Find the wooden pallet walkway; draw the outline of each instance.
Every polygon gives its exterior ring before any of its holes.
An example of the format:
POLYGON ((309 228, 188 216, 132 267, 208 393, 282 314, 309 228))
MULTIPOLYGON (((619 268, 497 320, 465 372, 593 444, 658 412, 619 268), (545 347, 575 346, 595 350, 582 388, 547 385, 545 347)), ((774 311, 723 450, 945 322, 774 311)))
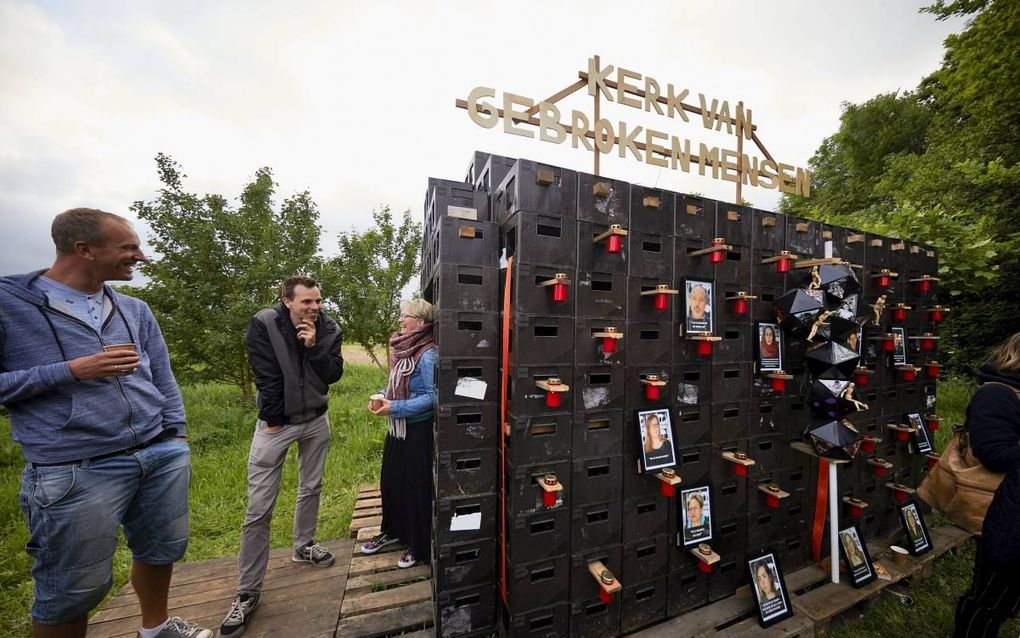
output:
POLYGON ((432 636, 433 615, 431 569, 427 566, 420 565, 407 569, 396 568, 396 562, 405 547, 398 544, 389 546, 374 555, 362 555, 357 551, 361 544, 379 533, 381 522, 381 499, 377 486, 363 485, 359 490, 349 531, 351 538, 355 539, 354 553, 351 559, 336 635, 345 638, 375 638, 398 635, 414 638, 432 636))
POLYGON ((880 591, 905 579, 920 576, 930 572, 932 564, 939 556, 966 543, 970 538, 970 534, 952 525, 946 525, 932 530, 933 551, 916 558, 908 557, 906 566, 900 567, 889 559, 888 542, 880 541, 869 543, 869 552, 890 574, 892 581, 878 579, 864 588, 854 589, 843 577, 838 585, 829 581, 829 573, 812 564, 786 575, 786 582, 795 616, 764 629, 758 624, 753 595, 747 586, 741 588, 734 595, 700 608, 695 611, 663 622, 631 634, 630 638, 690 638, 762 636, 805 637, 827 635, 830 623, 846 612, 878 595, 880 591))
MULTIPOLYGON (((271 552, 264 584, 262 600, 244 636, 300 636, 308 638, 333 637, 348 576, 348 566, 355 543, 350 539, 342 539, 324 543, 335 556, 335 564, 327 569, 291 561, 291 548, 281 548, 271 552)), ((171 585, 169 602, 171 615, 179 615, 211 629, 217 629, 228 611, 236 590, 237 576, 237 557, 228 557, 205 561, 177 564, 171 585)), ((140 625, 140 613, 134 588, 128 583, 91 618, 87 634, 88 638, 134 638, 140 625)))

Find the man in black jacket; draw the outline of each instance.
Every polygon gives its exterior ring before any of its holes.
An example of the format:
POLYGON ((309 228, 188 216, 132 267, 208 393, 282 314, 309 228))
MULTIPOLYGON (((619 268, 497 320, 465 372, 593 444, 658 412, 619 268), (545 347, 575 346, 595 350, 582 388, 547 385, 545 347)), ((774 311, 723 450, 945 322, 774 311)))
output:
POLYGON ((330 435, 327 413, 328 387, 343 375, 342 340, 339 325, 321 311, 321 294, 316 280, 303 276, 289 276, 281 286, 281 304, 258 312, 250 322, 246 341, 258 391, 259 416, 248 462, 248 508, 242 530, 237 595, 220 629, 221 635, 235 637, 243 633, 253 611, 258 604, 269 555, 270 524, 288 449, 295 441, 298 446, 299 482, 293 531, 294 561, 324 567, 332 566, 334 558, 328 549, 314 542, 324 468, 330 435))

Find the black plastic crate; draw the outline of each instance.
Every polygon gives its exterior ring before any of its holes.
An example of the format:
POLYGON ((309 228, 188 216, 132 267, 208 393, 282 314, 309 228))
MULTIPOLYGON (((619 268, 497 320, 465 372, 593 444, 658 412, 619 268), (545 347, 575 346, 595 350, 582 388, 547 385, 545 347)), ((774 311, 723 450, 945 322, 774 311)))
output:
POLYGON ((514 264, 538 264, 559 266, 570 269, 576 268, 577 221, 547 214, 534 214, 520 213, 502 221, 499 227, 501 240, 499 245, 507 257, 514 257, 514 264))
POLYGON ((466 265, 441 263, 437 265, 436 276, 432 283, 431 298, 430 302, 437 306, 441 311, 459 310, 481 312, 497 312, 501 309, 498 294, 500 286, 498 268, 494 266, 474 266, 466 265))
POLYGON ((542 510, 515 516, 507 516, 507 556, 510 562, 516 565, 544 559, 549 556, 569 553, 571 533, 571 511, 567 508, 561 507, 556 509, 542 510))
POLYGON ((821 223, 798 217, 788 216, 786 220, 786 249, 802 256, 813 257, 817 246, 821 223))
POLYGON ((529 416, 518 416, 511 413, 507 417, 507 425, 510 431, 507 456, 514 465, 530 463, 537 459, 552 460, 570 460, 572 445, 572 437, 573 415, 570 411, 529 416))
POLYGON ((629 321, 624 338, 628 341, 625 363, 629 366, 663 366, 672 364, 673 324, 668 322, 647 322, 629 321))
POLYGON ((775 472, 781 468, 785 451, 788 446, 785 442, 785 437, 781 434, 768 434, 749 438, 747 453, 757 462, 750 469, 750 475, 756 475, 775 472))
POLYGON ((665 619, 667 614, 667 578, 665 573, 660 577, 641 583, 625 586, 622 591, 620 628, 622 632, 628 632, 665 619))
MULTIPOLYGON (((675 403, 678 407, 701 406, 709 407, 712 402, 712 364, 708 362, 691 362, 687 363, 678 363, 673 366, 673 391, 675 399, 675 403)), ((708 413, 706 408, 706 419, 708 413)))
MULTIPOLYGON (((752 249, 759 250, 779 251, 785 249, 786 218, 784 214, 758 209, 752 209, 751 214, 752 219, 751 226, 752 231, 751 240, 752 249)), ((760 262, 755 262, 755 269, 760 262)))
POLYGON ((747 548, 747 518, 744 510, 732 510, 728 511, 718 510, 713 507, 716 519, 713 523, 713 538, 710 544, 720 556, 734 556, 743 555, 747 548))
POLYGON ((744 562, 745 556, 741 555, 724 556, 714 567, 713 571, 708 578, 708 598, 710 602, 731 596, 736 589, 744 584, 747 577, 744 562))
MULTIPOLYGON (((796 262, 789 262, 790 273, 780 272, 776 262, 763 263, 763 260, 770 259, 779 255, 783 249, 752 248, 750 264, 750 284, 752 294, 757 294, 760 289, 774 289, 778 291, 776 298, 789 288, 787 284, 789 274, 793 282, 792 277, 799 277, 793 270, 793 266, 796 262)), ((774 320, 774 313, 768 320, 774 320)))
POLYGON ((576 505, 572 508, 571 519, 571 552, 575 553, 608 545, 619 544, 621 540, 622 518, 621 502, 617 499, 604 502, 576 505))
POLYGON ((672 236, 661 234, 657 231, 643 231, 639 229, 632 229, 629 234, 628 274, 632 277, 646 277, 672 280, 674 268, 674 240, 672 236))
POLYGON ((521 564, 508 564, 508 573, 507 602, 511 610, 524 610, 547 606, 567 600, 569 594, 570 578, 570 556, 561 555, 521 564))
POLYGON ((497 452, 495 448, 478 449, 457 451, 447 450, 436 450, 435 483, 436 495, 441 498, 474 494, 484 494, 493 492, 497 489, 496 482, 498 477, 497 452))
POLYGON ((715 342, 711 359, 713 363, 725 363, 739 361, 746 361, 753 353, 750 336, 752 326, 748 323, 721 323, 716 326, 716 334, 721 337, 721 341, 715 342))
POLYGON ((752 244, 754 233, 753 223, 754 217, 751 208, 729 203, 721 202, 717 205, 716 220, 716 236, 725 239, 727 244, 749 248, 752 244))
POLYGON ((435 235, 424 238, 433 243, 429 254, 436 263, 488 266, 496 266, 498 258, 498 239, 499 229, 495 223, 484 221, 477 221, 447 217, 443 217, 437 220, 435 235))
POLYGON ((632 185, 631 190, 630 224, 633 231, 648 233, 662 237, 674 235, 674 222, 675 194, 665 190, 636 185, 632 185))
POLYGON ((496 600, 495 587, 492 583, 468 587, 447 591, 439 590, 436 595, 435 633, 438 638, 448 638, 485 635, 485 631, 494 631, 496 618, 496 600))
POLYGON ((478 191, 469 183, 447 180, 429 179, 429 191, 426 193, 425 208, 426 219, 433 221, 445 216, 480 221, 490 221, 488 193, 478 191))
POLYGON ((497 494, 442 498, 435 500, 434 511, 434 542, 439 546, 486 539, 494 537, 496 532, 497 506, 497 494), (477 521, 478 527, 473 527, 477 521))
POLYGON ((711 199, 690 195, 682 195, 678 194, 675 198, 675 235, 679 237, 692 237, 696 238, 715 237, 715 214, 717 202, 711 199))
POLYGON ((747 504, 747 494, 746 487, 749 479, 731 476, 717 478, 713 480, 714 488, 713 494, 715 501, 713 508, 722 513, 743 511, 747 504))
POLYGON ((678 279, 691 278, 702 280, 711 280, 715 278, 716 272, 716 265, 711 263, 709 254, 695 255, 691 254, 711 246, 714 237, 706 236, 690 236, 686 237, 676 237, 674 241, 674 256, 675 262, 674 273, 678 279))
POLYGON ((588 318, 578 317, 575 321, 575 332, 573 362, 578 365, 600 365, 623 364, 627 345, 625 338, 617 339, 603 335, 614 332, 624 338, 625 334, 626 322, 622 317, 610 318, 588 318), (611 352, 606 352, 607 342, 611 352))
POLYGON ((625 319, 627 308, 627 279, 625 273, 579 269, 572 287, 576 298, 575 306, 578 319, 585 317, 597 317, 605 319, 625 319))
POLYGON ((437 414, 434 437, 436 449, 443 450, 496 448, 499 440, 498 406, 494 403, 478 403, 453 405, 439 404, 437 414))
POLYGON ((663 322, 669 322, 680 316, 684 301, 681 292, 675 294, 665 293, 645 294, 641 293, 653 293, 660 286, 665 286, 667 290, 679 290, 678 284, 668 277, 654 277, 641 274, 628 277, 627 284, 627 316, 630 321, 663 322))
POLYGON ((547 214, 576 219, 576 201, 577 175, 575 171, 523 159, 519 159, 507 173, 492 195, 492 206, 495 219, 501 223, 518 212, 547 214))
POLYGON ((708 601, 708 575, 699 571, 697 566, 691 566, 679 571, 672 570, 668 578, 667 595, 667 614, 671 617, 679 615, 705 605, 708 601))
POLYGON ((498 370, 498 358, 460 357, 440 357, 437 369, 437 380, 438 400, 440 404, 495 402, 499 397, 498 370))
POLYGON ((542 512, 560 508, 569 509, 572 496, 571 465, 569 461, 536 460, 533 464, 517 465, 507 469, 506 490, 506 509, 512 517, 533 512, 542 512), (538 484, 548 474, 554 474, 563 489, 556 493, 557 502, 551 506, 545 506, 543 497, 546 492, 538 484))
POLYGON ((476 161, 469 170, 469 175, 476 189, 488 193, 493 193, 516 162, 515 158, 492 155, 488 155, 482 164, 477 161, 479 153, 475 152, 476 161))
POLYGON ((623 548, 623 568, 620 581, 625 585, 625 590, 633 584, 640 583, 663 577, 668 573, 668 550, 670 542, 666 533, 654 536, 641 538, 630 542, 625 537, 623 548))
POLYGON ((624 409, 631 410, 657 408, 667 408, 671 406, 673 392, 672 373, 672 365, 660 365, 658 366, 627 366, 625 370, 624 397, 624 409), (651 383, 664 383, 666 385, 652 385, 651 383))
POLYGON ((752 437, 769 434, 786 434, 784 425, 779 416, 779 412, 774 397, 763 397, 756 400, 752 399, 748 405, 750 411, 748 425, 748 436, 752 437))
POLYGON ((711 413, 711 435, 713 443, 722 443, 738 439, 745 440, 749 430, 750 402, 746 401, 723 403, 713 401, 711 413))
MULTIPOLYGON (((775 301, 785 292, 781 286, 759 286, 757 287, 752 284, 750 292, 758 298, 750 302, 750 309, 749 318, 752 323, 760 321, 776 323, 775 301)), ((752 346, 757 335, 756 329, 752 334, 752 346)), ((781 344, 785 347, 785 343, 781 344)))
POLYGON ((611 229, 609 225, 596 222, 578 220, 577 225, 577 263, 578 269, 624 274, 628 273, 629 250, 629 235, 618 235, 611 241, 620 246, 613 246, 614 250, 610 250, 610 239, 604 235, 611 229))
POLYGON ((515 313, 512 317, 509 348, 511 360, 516 365, 555 364, 572 364, 574 359, 574 317, 559 315, 535 315, 515 313))
POLYGON ((436 547, 432 565, 432 572, 436 584, 435 589, 441 592, 476 585, 490 584, 494 582, 495 567, 497 563, 496 554, 496 539, 487 539, 450 545, 441 545, 436 547))
POLYGON ((630 222, 630 199, 631 185, 626 182, 586 173, 580 171, 577 175, 578 180, 577 193, 577 219, 605 224, 620 224, 626 229, 630 222))
MULTIPOLYGON (((739 282, 719 283, 716 287, 717 300, 716 305, 717 321, 719 326, 727 326, 748 325, 752 322, 751 317, 752 308, 756 305, 756 300, 747 300, 747 306, 742 313, 738 313, 735 308, 735 303, 731 300, 741 293, 750 294, 749 280, 745 279, 739 282)), ((743 355, 744 359, 753 357, 754 350, 743 355)))
POLYGON ((640 473, 638 469, 638 458, 636 453, 626 453, 623 457, 623 497, 625 501, 638 498, 645 498, 661 494, 661 488, 662 482, 656 477, 655 472, 640 473))
POLYGON ((512 614, 504 607, 503 612, 503 630, 500 636, 512 636, 516 638, 560 638, 569 635, 570 606, 568 602, 561 603, 526 611, 516 611, 512 614))
MULTIPOLYGON (((560 266, 548 265, 520 264, 514 262, 511 275, 511 307, 514 312, 546 316, 551 315, 573 315, 577 292, 574 280, 574 271, 560 266), (558 275, 564 275, 570 283, 565 285, 566 298, 562 301, 557 301, 554 297, 554 285, 541 285, 545 282, 556 279, 558 275)), ((505 270, 500 270, 500 300, 505 292, 505 270)))
POLYGON ((623 542, 628 543, 637 542, 642 539, 647 539, 667 533, 669 528, 669 499, 657 493, 646 496, 631 498, 624 501, 623 510, 623 542))
POLYGON ((574 367, 570 365, 518 365, 513 367, 509 376, 508 401, 508 411, 522 416, 529 415, 541 415, 568 410, 573 404, 576 387, 574 383, 574 367), (546 391, 536 385, 536 381, 544 381, 551 378, 557 378, 570 389, 566 392, 557 393, 559 405, 549 405, 546 391))
POLYGON ((750 362, 711 363, 711 370, 712 387, 711 394, 713 403, 729 403, 748 400, 750 396, 752 366, 750 362))
POLYGON ((622 474, 623 470, 624 456, 620 455, 583 459, 574 459, 572 465, 572 479, 573 491, 571 495, 571 505, 576 507, 590 503, 613 499, 619 500, 623 486, 622 474))
POLYGON ((678 450, 679 472, 684 482, 688 484, 699 484, 709 479, 712 461, 711 457, 712 445, 704 444, 705 445, 683 446, 678 450))
POLYGON ((700 405, 682 405, 677 407, 673 413, 675 438, 678 445, 683 448, 711 443, 711 406, 707 402, 700 405))
POLYGON ((438 324, 435 329, 435 340, 439 357, 495 357, 499 356, 500 338, 499 312, 483 312, 460 310, 440 310, 438 324))
POLYGON ((577 365, 574 370, 574 408, 576 412, 622 409, 624 405, 623 399, 625 367, 618 365, 577 365))
POLYGON ((582 458, 606 456, 618 453, 622 449, 624 432, 624 410, 600 410, 574 413, 573 417, 572 452, 575 457, 582 458))
POLYGON ((606 636, 615 636, 619 634, 620 608, 621 603, 619 596, 614 596, 613 600, 607 604, 596 597, 571 603, 571 612, 570 637, 575 638, 600 638, 606 636))

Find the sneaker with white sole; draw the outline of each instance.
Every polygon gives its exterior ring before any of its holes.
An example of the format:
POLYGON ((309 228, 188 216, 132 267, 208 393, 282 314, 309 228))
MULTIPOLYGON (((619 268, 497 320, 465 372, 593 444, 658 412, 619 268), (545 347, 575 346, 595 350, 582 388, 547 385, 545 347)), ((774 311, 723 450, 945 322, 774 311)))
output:
POLYGON ((295 562, 306 562, 318 567, 327 567, 332 565, 334 561, 334 557, 330 551, 322 545, 313 542, 301 548, 295 549, 292 559, 295 562))
POLYGON ((220 636, 236 638, 243 634, 254 610, 259 605, 260 593, 241 593, 234 598, 231 608, 219 629, 220 636))
POLYGON ((406 550, 399 559, 397 563, 398 568, 404 569, 412 567, 417 564, 417 561, 410 550, 406 550))
POLYGON ((383 548, 389 545, 399 542, 399 539, 390 537, 385 533, 380 533, 362 545, 360 549, 360 553, 370 555, 378 552, 383 548))
POLYGON ((212 630, 206 629, 192 622, 179 617, 170 617, 160 632, 154 638, 212 638, 214 634, 212 630))

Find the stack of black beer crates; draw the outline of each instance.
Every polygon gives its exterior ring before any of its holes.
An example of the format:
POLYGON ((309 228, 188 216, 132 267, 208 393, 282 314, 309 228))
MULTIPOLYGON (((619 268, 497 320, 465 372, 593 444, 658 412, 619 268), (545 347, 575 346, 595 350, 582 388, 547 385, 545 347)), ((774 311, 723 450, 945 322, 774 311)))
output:
POLYGON ((806 343, 783 337, 783 369, 795 378, 778 392, 759 368, 759 322, 776 322, 773 302, 789 289, 808 285, 810 268, 779 268, 772 258, 788 254, 802 261, 836 256, 852 264, 862 287, 859 298, 862 316, 885 294, 885 309, 877 325, 864 327, 856 397, 869 407, 848 417, 870 440, 852 463, 839 466, 839 496, 860 498, 867 507, 843 505, 841 523, 857 522, 868 539, 892 530, 898 524, 896 483, 916 488, 926 462, 911 437, 901 441, 906 412, 933 413, 935 350, 937 287, 922 283, 938 269, 932 248, 773 213, 522 160, 476 153, 464 183, 430 180, 427 192, 422 291, 439 311, 438 413, 435 438, 435 539, 433 557, 437 636, 485 635, 497 625, 509 636, 614 636, 683 613, 732 594, 747 579, 746 558, 766 550, 777 554, 786 572, 808 563, 819 463, 791 447, 809 424, 806 343), (672 492, 654 472, 642 472, 638 411, 669 410, 680 484, 672 492), (708 485, 711 502, 711 547, 721 559, 709 569, 683 541, 681 489, 708 485), (684 332, 687 279, 711 282, 715 341, 708 347, 684 332), (882 343, 894 328, 903 328, 908 362, 923 367, 914 379, 893 364, 882 343), (506 439, 501 443, 498 401, 501 365, 508 376, 506 439), (622 588, 608 595, 591 566, 608 569, 622 588), (501 316, 509 257, 512 261, 508 316, 501 316), (771 482, 790 495, 777 502, 760 489, 771 482), (502 321, 509 323, 508 358, 501 361, 502 321), (730 452, 746 454, 754 465, 733 464, 730 452), (722 259, 704 250, 723 244, 722 259))

